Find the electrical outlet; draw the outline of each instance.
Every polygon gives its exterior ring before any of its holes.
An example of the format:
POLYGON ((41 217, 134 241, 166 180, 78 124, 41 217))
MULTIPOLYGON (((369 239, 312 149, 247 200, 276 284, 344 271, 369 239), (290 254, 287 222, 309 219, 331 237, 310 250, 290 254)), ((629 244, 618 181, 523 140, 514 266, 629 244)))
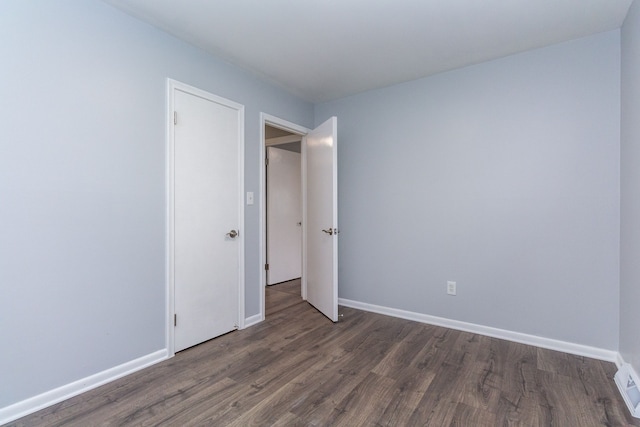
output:
POLYGON ((456 294, 456 282, 451 281, 447 281, 447 294, 455 296, 456 294))

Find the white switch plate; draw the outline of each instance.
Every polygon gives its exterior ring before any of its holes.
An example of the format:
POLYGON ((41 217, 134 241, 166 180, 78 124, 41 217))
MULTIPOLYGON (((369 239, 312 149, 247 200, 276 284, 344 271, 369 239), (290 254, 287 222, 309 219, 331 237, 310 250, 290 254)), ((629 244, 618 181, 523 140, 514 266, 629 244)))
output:
POLYGON ((451 281, 447 281, 447 294, 450 295, 456 295, 456 282, 451 281))
POLYGON ((253 205, 254 203, 254 193, 252 192, 247 192, 246 199, 247 206, 248 205, 253 205))

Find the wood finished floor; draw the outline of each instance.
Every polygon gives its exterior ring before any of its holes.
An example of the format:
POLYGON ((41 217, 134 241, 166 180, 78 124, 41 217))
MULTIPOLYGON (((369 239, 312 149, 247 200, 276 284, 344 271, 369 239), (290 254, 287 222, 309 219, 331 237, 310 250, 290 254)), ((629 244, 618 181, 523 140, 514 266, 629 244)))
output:
POLYGON ((179 353, 175 357, 9 424, 13 426, 157 426, 419 426, 640 426, 629 414, 612 380, 615 370, 614 364, 463 332, 341 307, 341 322, 333 324, 299 298, 299 282, 273 286, 267 289, 267 320, 255 326, 228 334, 179 353))
POLYGON ((265 300, 265 315, 268 320, 272 315, 298 303, 302 302, 300 287, 301 283, 301 279, 295 279, 290 281, 266 287, 265 300))

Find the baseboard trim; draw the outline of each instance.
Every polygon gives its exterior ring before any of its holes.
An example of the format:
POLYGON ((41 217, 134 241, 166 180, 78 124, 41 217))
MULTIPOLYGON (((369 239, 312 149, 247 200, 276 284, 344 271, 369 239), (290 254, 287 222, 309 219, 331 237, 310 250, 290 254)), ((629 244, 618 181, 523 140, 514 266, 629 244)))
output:
POLYGON ((244 329, 257 324, 263 321, 263 316, 259 313, 257 314, 249 317, 245 319, 244 325, 243 329, 244 329))
POLYGON ((520 343, 582 356, 616 363, 619 367, 620 357, 619 352, 542 337, 506 330, 434 316, 350 300, 339 297, 339 304, 344 306, 419 322, 464 331, 520 343))
POLYGON ((167 359, 169 354, 166 349, 163 349, 84 378, 24 400, 0 409, 0 426, 72 397, 80 394, 130 374, 167 359))
POLYGON ((615 362, 618 369, 619 369, 626 363, 624 359, 620 353, 619 354, 618 352, 617 357, 615 362))

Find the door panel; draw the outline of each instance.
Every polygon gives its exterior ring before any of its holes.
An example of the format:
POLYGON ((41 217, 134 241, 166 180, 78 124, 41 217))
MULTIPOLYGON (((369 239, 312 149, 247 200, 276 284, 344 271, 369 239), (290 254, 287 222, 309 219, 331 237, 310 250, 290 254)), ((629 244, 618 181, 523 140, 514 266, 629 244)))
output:
POLYGON ((300 153, 289 151, 274 147, 267 147, 267 155, 269 160, 267 168, 267 260, 269 267, 267 274, 267 284, 270 285, 294 279, 301 277, 302 271, 302 233, 300 224, 302 220, 301 157, 300 153))
POLYGON ((238 294, 239 268, 238 237, 232 238, 226 233, 239 229, 239 114, 238 110, 218 102, 175 89, 174 94, 174 105, 178 120, 174 127, 174 285, 176 322, 174 338, 175 352, 233 330, 238 320, 238 294))
POLYGON ((338 230, 337 207, 337 121, 336 117, 332 117, 307 135, 305 140, 306 148, 306 193, 307 207, 306 211, 307 277, 307 301, 334 322, 338 321, 338 281, 337 234, 338 230))

